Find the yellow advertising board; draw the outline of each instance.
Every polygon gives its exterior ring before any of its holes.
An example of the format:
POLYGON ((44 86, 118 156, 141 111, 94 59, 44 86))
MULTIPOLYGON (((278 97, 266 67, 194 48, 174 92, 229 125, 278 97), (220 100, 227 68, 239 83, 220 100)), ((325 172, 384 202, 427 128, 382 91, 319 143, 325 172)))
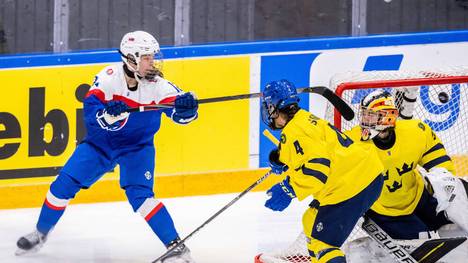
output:
MULTIPOLYGON (((0 71, 2 94, 0 98, 0 179, 0 190, 11 191, 11 185, 26 185, 34 188, 38 195, 39 205, 49 184, 73 152, 77 144, 85 135, 82 101, 94 77, 106 64, 84 64, 86 65, 6 69, 0 71)), ((188 125, 179 125, 164 116, 161 128, 155 138, 157 152, 156 163, 156 175, 181 174, 247 169, 249 165, 249 102, 244 100, 200 105, 198 120, 188 125)), ((165 77, 186 91, 194 91, 199 98, 204 98, 249 93, 249 70, 250 60, 248 56, 236 56, 173 60, 167 60, 164 64, 165 77)), ((118 181, 118 168, 105 178, 118 181)), ((5 200, 11 204, 0 207, 22 206, 11 200, 5 200)), ((198 194, 209 193, 210 189, 198 190, 198 194)), ((227 173, 219 173, 220 178, 227 173)), ((118 184, 114 184, 114 188, 118 190, 118 184)))
MULTIPOLYGON (((82 100, 95 75, 105 64, 64 67, 26 68, 0 71, 0 77, 3 88, 0 100, 0 110, 2 117, 0 128, 3 134, 0 138, 0 162, 1 170, 22 171, 32 176, 47 175, 53 169, 43 169, 62 166, 76 147, 76 143, 82 139, 85 131, 82 122, 82 100)), ((155 140, 157 151, 157 172, 165 174, 170 173, 206 171, 244 168, 248 168, 248 137, 249 105, 248 101, 234 101, 200 106, 199 119, 189 125, 176 125, 166 117, 163 121, 162 127, 155 140)), ((164 66, 165 77, 186 91, 194 91, 200 98, 231 95, 249 92, 249 57, 233 57, 166 61, 164 66)), ((28 177, 19 175, 12 177, 28 177)))

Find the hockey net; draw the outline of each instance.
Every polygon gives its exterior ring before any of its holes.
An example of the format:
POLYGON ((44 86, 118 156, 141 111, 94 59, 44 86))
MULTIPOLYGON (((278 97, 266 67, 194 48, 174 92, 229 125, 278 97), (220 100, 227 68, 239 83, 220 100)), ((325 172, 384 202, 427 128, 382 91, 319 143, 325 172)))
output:
MULTIPOLYGON (((385 89, 395 96, 397 107, 402 105, 409 90, 416 95, 416 102, 411 104, 413 108, 411 112, 414 119, 420 119, 429 125, 439 137, 443 143, 448 154, 454 162, 456 175, 468 178, 468 66, 434 70, 404 71, 384 71, 348 72, 336 75, 330 80, 330 88, 353 108, 357 116, 352 120, 347 122, 330 104, 326 108, 325 118, 341 130, 347 130, 359 124, 358 114, 360 100, 375 89, 385 89)), ((272 252, 258 255, 255 259, 255 263, 299 263, 310 262, 305 236, 302 232, 289 247, 272 252)), ((350 242, 366 235, 364 231, 359 227, 362 222, 362 218, 356 226, 342 247, 345 251, 350 242)))

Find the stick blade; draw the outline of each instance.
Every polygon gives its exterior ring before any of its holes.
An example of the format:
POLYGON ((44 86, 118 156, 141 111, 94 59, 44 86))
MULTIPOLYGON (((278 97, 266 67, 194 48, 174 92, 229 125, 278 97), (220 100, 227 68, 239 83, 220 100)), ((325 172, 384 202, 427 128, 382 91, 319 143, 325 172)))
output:
POLYGON ((298 92, 307 92, 312 93, 319 94, 326 98, 340 113, 345 119, 349 121, 353 119, 355 116, 355 114, 352 108, 341 98, 337 95, 331 90, 326 87, 322 86, 317 86, 315 87, 310 87, 306 88, 298 89, 298 92))
POLYGON ((454 238, 445 238, 439 239, 429 240, 425 242, 411 253, 412 257, 420 263, 431 263, 436 262, 443 257, 448 253, 454 249, 467 240, 467 237, 456 237, 454 238))

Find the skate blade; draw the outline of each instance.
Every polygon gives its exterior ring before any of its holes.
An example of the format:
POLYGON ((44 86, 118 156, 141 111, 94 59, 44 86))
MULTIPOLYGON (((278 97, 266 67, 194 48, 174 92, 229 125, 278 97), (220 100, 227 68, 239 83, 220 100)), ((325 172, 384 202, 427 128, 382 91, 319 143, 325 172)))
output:
POLYGON ((19 248, 15 251, 15 255, 17 256, 21 256, 31 254, 33 254, 39 251, 40 247, 36 247, 29 250, 26 250, 19 248))

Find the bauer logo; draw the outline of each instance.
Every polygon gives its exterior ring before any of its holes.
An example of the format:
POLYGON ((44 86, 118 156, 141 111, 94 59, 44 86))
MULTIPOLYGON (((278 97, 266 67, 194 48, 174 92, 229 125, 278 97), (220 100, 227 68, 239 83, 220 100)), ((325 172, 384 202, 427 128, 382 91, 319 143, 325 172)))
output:
POLYGON ((372 222, 368 222, 364 224, 363 223, 363 227, 366 231, 369 234, 378 242, 380 246, 382 246, 401 262, 408 262, 408 263, 412 262, 416 263, 408 254, 407 252, 403 251, 403 248, 397 244, 383 231, 376 225, 372 222))

